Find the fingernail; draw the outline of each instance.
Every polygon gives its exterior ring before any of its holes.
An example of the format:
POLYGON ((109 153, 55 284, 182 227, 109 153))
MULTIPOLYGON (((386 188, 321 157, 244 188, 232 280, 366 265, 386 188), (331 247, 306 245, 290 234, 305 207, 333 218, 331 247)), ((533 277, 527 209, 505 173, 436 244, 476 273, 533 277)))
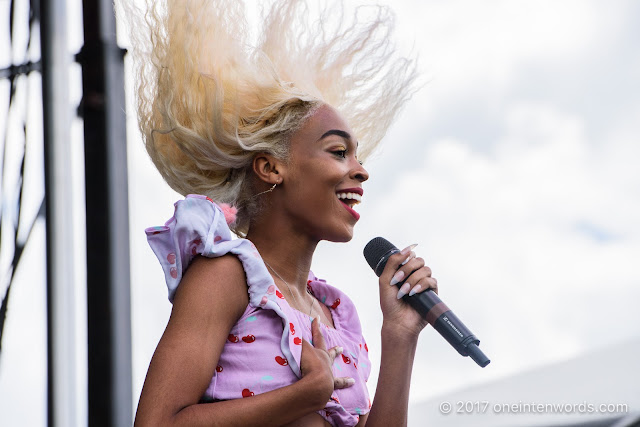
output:
POLYGON ((419 244, 413 244, 403 249, 401 252, 403 255, 408 254, 419 244))
POLYGON ((405 265, 408 261, 416 256, 414 252, 411 252, 407 258, 401 263, 401 266, 405 265))
POLYGON ((410 284, 406 282, 402 286, 399 290, 397 295, 397 299, 400 299, 408 293, 410 289, 410 284))
POLYGON ((403 278, 404 276, 404 272, 402 271, 397 271, 392 278, 390 282, 390 285, 395 285, 400 282, 403 278))
POLYGON ((342 354, 343 352, 343 348, 341 347, 337 347, 336 349, 336 353, 338 354, 342 354))
POLYGON ((417 285, 410 291, 409 295, 410 297, 417 293, 418 291, 422 289, 422 287, 421 285, 417 285))
POLYGON ((351 378, 347 378, 346 381, 347 384, 350 385, 354 385, 355 383, 355 379, 351 378))

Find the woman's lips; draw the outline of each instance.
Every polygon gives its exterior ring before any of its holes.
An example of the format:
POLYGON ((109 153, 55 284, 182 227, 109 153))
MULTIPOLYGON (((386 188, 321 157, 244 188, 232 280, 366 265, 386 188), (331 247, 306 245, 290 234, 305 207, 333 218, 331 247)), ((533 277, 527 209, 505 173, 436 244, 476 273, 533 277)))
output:
POLYGON ((345 208, 356 220, 356 221, 359 220, 360 216, 360 214, 354 210, 341 200, 339 200, 340 202, 345 208))
POLYGON ((339 201, 356 220, 356 221, 360 219, 360 214, 355 211, 350 205, 354 205, 360 203, 363 195, 363 189, 360 187, 341 189, 335 192, 339 201), (348 200, 349 204, 345 203, 344 200, 348 200))

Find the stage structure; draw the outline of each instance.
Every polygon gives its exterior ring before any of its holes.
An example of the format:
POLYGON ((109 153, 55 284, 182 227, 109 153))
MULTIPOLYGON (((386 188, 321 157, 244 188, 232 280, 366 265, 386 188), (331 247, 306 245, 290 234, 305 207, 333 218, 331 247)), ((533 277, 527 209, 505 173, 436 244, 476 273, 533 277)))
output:
POLYGON ((5 316, 11 316, 11 289, 21 285, 12 279, 34 226, 42 217, 46 219, 48 426, 129 426, 132 420, 128 205, 123 52, 117 45, 112 1, 83 0, 82 7, 84 45, 75 59, 82 67, 82 101, 78 106, 71 105, 69 79, 74 56, 69 50, 69 27, 81 23, 69 23, 67 0, 10 0, 9 8, 11 63, 6 67, 0 66, 0 84, 10 85, 7 116, 0 141, 2 151, 1 268, 0 349, 5 316), (72 160, 74 156, 71 126, 78 114, 84 125, 84 196, 75 192, 72 160), (44 151, 44 189, 27 195, 24 184, 30 180, 30 144, 39 144, 40 152, 44 151), (85 285, 76 279, 86 263, 86 286, 87 337, 75 334, 79 303, 76 299, 77 287, 85 285), (19 100, 30 103, 34 98, 39 105, 28 104, 23 111, 41 110, 42 122, 27 120, 27 113, 13 113, 19 100), (86 347, 88 372, 78 372, 76 354, 86 347), (74 217, 72 206, 79 201, 85 204, 86 225, 74 217), (73 237, 78 227, 86 227, 86 247, 78 248, 73 237), (41 75, 41 96, 32 95, 34 77, 41 75), (79 419, 78 405, 85 405, 88 401, 88 419, 79 419), (78 385, 86 376, 88 384, 88 396, 80 394, 78 385), (28 8, 28 24, 14 18, 28 8), (32 135, 44 135, 36 141, 32 135))

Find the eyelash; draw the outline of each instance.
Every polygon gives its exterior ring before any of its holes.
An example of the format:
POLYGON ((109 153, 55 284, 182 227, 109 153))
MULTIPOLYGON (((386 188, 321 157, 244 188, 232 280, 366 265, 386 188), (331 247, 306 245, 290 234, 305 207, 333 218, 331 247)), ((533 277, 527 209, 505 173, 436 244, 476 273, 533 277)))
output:
MULTIPOLYGON (((339 157, 344 159, 346 158, 347 150, 336 150, 338 151, 333 151, 333 154, 339 157)), ((361 160, 357 160, 360 165, 363 165, 363 163, 361 160)))

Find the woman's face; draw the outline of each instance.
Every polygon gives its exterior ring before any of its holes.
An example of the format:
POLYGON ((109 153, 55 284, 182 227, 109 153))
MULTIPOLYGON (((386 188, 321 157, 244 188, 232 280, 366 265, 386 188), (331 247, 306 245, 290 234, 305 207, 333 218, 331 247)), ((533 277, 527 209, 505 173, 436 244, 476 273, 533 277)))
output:
POLYGON ((308 118, 302 127, 291 136, 290 161, 285 167, 282 184, 283 204, 295 227, 315 239, 343 242, 351 240, 354 226, 360 216, 353 208, 360 200, 363 193, 361 184, 368 179, 368 173, 359 162, 356 156, 357 141, 351 129, 338 112, 328 105, 323 105, 308 118))

